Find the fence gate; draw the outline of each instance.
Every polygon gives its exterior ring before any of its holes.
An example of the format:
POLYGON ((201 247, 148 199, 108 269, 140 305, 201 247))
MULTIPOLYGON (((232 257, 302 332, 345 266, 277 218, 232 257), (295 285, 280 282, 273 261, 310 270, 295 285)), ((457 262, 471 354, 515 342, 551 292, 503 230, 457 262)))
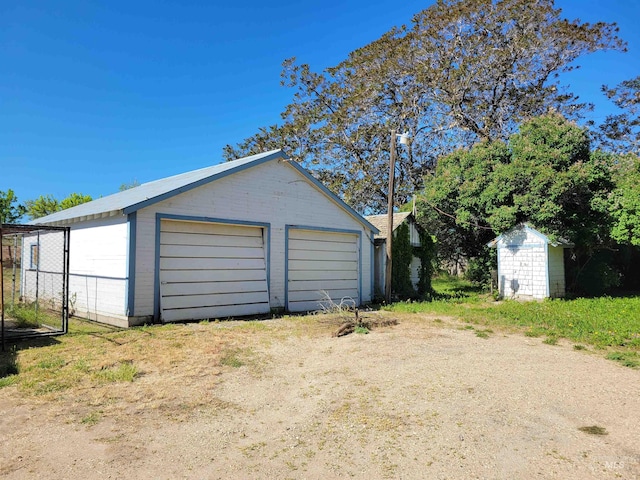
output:
POLYGON ((66 227, 53 227, 34 225, 20 225, 0 224, 1 247, 0 252, 0 264, 2 268, 0 279, 0 288, 1 294, 0 305, 2 348, 4 349, 5 341, 23 338, 66 334, 68 326, 69 306, 69 247, 70 229, 66 227))

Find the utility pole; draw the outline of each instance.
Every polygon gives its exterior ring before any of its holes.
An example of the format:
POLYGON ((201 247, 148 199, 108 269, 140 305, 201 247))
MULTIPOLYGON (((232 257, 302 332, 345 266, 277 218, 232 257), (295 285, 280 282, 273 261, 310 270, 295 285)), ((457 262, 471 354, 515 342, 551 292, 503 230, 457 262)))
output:
POLYGON ((390 150, 389 180, 388 193, 388 217, 386 245, 386 259, 385 282, 385 299, 387 304, 391 303, 392 289, 392 254, 393 232, 393 211, 394 201, 395 179, 396 142, 396 133, 395 129, 391 131, 390 150))

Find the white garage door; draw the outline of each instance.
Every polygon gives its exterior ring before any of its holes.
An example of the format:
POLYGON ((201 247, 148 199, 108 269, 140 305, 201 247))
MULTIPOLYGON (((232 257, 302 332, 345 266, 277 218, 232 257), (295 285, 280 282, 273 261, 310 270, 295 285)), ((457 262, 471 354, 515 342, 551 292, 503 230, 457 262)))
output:
POLYGON ((162 220, 160 239, 160 299, 161 317, 163 321, 170 321, 227 317, 266 313, 270 310, 265 257, 265 244, 262 227, 243 226, 200 222, 162 220))
POLYGON ((339 304, 343 299, 347 302, 359 304, 359 244, 357 235, 296 229, 290 229, 288 241, 288 278, 287 307, 289 311, 306 311, 320 309, 329 296, 334 303, 339 304))

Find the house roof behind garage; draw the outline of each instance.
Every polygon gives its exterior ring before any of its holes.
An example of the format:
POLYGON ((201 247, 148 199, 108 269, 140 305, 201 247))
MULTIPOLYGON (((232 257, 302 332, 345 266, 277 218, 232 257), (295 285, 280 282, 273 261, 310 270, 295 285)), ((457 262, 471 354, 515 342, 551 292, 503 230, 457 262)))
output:
MULTIPOLYGON (((278 149, 177 175, 146 183, 136 187, 104 197, 43 217, 33 220, 30 224, 67 225, 75 222, 132 213, 145 207, 234 173, 277 159, 289 160, 282 150, 278 149)), ((340 206, 362 223, 374 231, 378 230, 317 180, 306 170, 295 161, 287 162, 306 177, 313 184, 340 206)))
MULTIPOLYGON (((375 235, 375 239, 386 239, 388 235, 388 214, 382 214, 380 215, 372 215, 364 217, 368 221, 380 231, 375 235)), ((395 231, 400 224, 405 221, 405 219, 412 214, 409 212, 402 212, 398 213, 393 213, 393 230, 395 231)))

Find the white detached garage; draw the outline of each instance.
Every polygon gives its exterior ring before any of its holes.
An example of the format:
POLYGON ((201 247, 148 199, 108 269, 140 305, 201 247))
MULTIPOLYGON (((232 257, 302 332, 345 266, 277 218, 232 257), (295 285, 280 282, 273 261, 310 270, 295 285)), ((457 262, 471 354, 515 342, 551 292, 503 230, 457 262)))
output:
POLYGON ((347 297, 357 305, 372 300, 373 280, 373 236, 378 230, 327 189, 295 162, 276 150, 152 182, 39 219, 33 223, 71 226, 70 291, 76 315, 122 326, 141 324, 156 319, 164 322, 268 313, 272 308, 293 311, 317 310, 328 297, 337 303, 347 297))

